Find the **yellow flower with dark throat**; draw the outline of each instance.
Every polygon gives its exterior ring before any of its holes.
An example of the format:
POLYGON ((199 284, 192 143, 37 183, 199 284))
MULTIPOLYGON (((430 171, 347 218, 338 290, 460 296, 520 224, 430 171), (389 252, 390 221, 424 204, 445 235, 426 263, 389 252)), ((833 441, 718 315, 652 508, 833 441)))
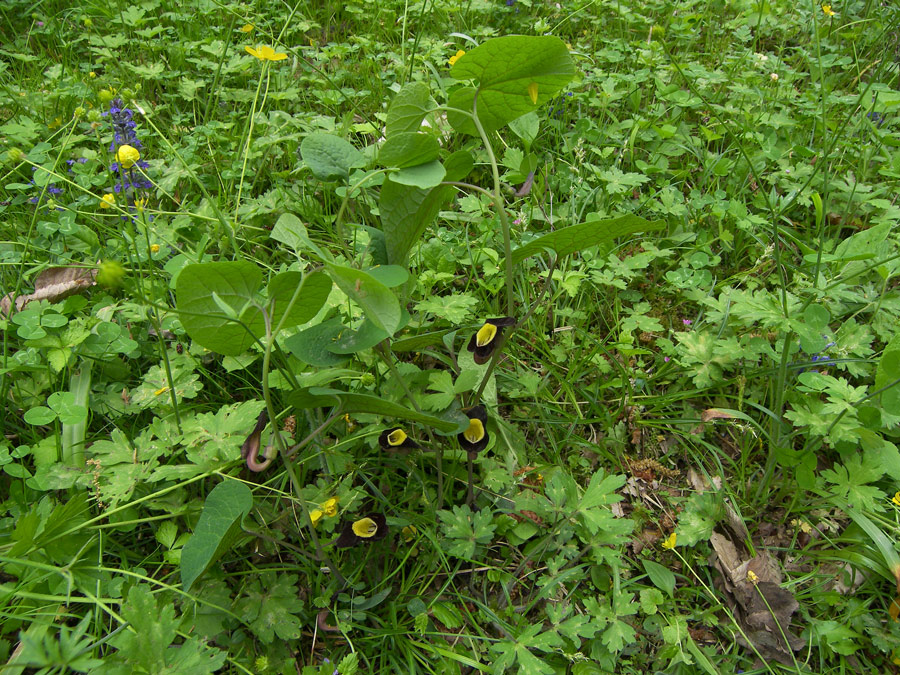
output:
POLYGON ((363 543, 368 543, 384 539, 387 534, 386 517, 378 513, 371 513, 360 519, 345 523, 341 533, 334 545, 339 548, 348 548, 363 543))
POLYGON ((471 338, 467 346, 467 350, 474 353, 473 359, 475 363, 480 365, 486 363, 490 358, 501 336, 504 328, 515 324, 515 319, 511 317, 501 317, 497 318, 487 319, 485 323, 471 338))
POLYGON ((402 427, 396 427, 384 431, 379 437, 378 441, 381 448, 387 450, 393 450, 404 449, 409 450, 418 448, 420 446, 411 439, 402 427))
POLYGON ((458 434, 458 439, 460 446, 468 452, 471 457, 480 452, 487 446, 489 439, 489 435, 487 429, 487 413, 484 406, 478 405, 464 412, 469 419, 469 425, 462 433, 458 434))

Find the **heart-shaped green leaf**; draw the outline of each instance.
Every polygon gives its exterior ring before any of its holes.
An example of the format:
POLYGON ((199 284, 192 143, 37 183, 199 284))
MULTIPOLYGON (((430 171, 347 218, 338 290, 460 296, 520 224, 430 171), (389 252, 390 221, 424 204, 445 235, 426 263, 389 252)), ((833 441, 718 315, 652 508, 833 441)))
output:
POLYGON ((405 85, 396 95, 391 103, 387 114, 385 135, 390 138, 399 133, 418 131, 425 116, 433 106, 430 104, 428 88, 423 82, 413 82, 405 85))
POLYGON ((301 157, 317 179, 325 181, 347 180, 351 169, 365 165, 365 159, 361 152, 346 140, 330 134, 318 132, 308 135, 302 142, 300 148, 301 157))
POLYGON ((400 132, 385 140, 378 152, 378 162, 384 166, 394 168, 403 168, 416 166, 431 162, 437 159, 440 147, 436 137, 431 134, 418 132, 400 132))
POLYGON ((179 274, 176 285, 176 305, 182 324, 190 337, 205 348, 229 356, 238 356, 254 343, 254 334, 247 329, 254 325, 258 330, 262 317, 258 309, 246 305, 257 297, 262 281, 262 274, 255 264, 245 261, 229 261, 186 265, 179 274), (226 316, 213 298, 213 294, 233 310, 235 316, 243 312, 240 318, 245 324, 235 321, 226 316))
POLYGON ((428 163, 405 168, 391 174, 391 180, 395 183, 426 189, 432 188, 437 186, 443 181, 446 174, 444 167, 437 161, 433 161, 428 163))
POLYGON ((304 324, 315 316, 327 300, 333 285, 329 276, 322 271, 318 271, 305 275, 295 271, 288 271, 275 276, 267 286, 268 305, 272 313, 272 325, 273 331, 283 321, 282 328, 288 328, 304 324))
MULTIPOLYGON (((477 115, 487 132, 499 129, 514 119, 534 110, 551 98, 571 80, 575 72, 574 66, 565 43, 556 36, 509 36, 489 40, 461 57, 452 67, 450 73, 457 80, 477 80, 478 88, 468 87, 456 90, 450 97, 448 106, 471 112, 477 94, 477 115)), ((450 110, 447 117, 453 127, 462 133, 477 135, 477 129, 469 116, 450 110)))

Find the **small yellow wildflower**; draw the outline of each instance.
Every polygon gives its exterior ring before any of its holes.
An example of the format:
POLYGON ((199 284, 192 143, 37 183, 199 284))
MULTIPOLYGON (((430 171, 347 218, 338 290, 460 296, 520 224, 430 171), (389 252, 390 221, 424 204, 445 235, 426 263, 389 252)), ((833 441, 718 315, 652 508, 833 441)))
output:
POLYGON ((832 10, 831 5, 825 4, 824 3, 821 7, 824 15, 828 17, 833 17, 837 14, 832 10))
POLYGON ((458 50, 455 55, 451 56, 448 61, 449 65, 452 67, 466 52, 463 50, 458 50))
POLYGON ((753 571, 752 570, 748 570, 747 575, 747 580, 754 584, 758 583, 759 579, 758 575, 753 571))
POLYGON ((140 158, 140 154, 137 149, 129 145, 122 145, 116 153, 116 161, 125 169, 130 169, 140 158))
POLYGON ((333 517, 337 515, 337 511, 338 497, 332 497, 327 500, 321 506, 324 511, 325 515, 329 517, 333 517))
POLYGON ((267 61, 278 61, 287 59, 287 54, 283 53, 276 53, 272 47, 265 45, 258 45, 256 49, 249 47, 250 46, 245 47, 245 51, 260 60, 267 61))
POLYGON ((538 83, 532 81, 528 86, 528 94, 531 101, 536 106, 538 99, 538 83))
POLYGON ((314 509, 309 514, 312 525, 316 525, 320 519, 321 520, 324 515, 323 511, 319 509, 314 509))
POLYGON ((101 197, 100 204, 100 208, 104 209, 108 209, 114 207, 116 203, 114 195, 111 193, 106 193, 101 197))
POLYGON ((96 78, 97 76, 96 72, 94 71, 90 71, 89 73, 89 77, 92 78, 96 78))
POLYGON ((897 491, 893 497, 891 502, 897 506, 900 506, 900 491, 897 491))
POLYGON ((677 536, 675 532, 672 532, 662 543, 662 548, 671 550, 675 548, 676 544, 677 536))
POLYGON ((157 244, 153 244, 150 246, 150 250, 151 254, 155 254, 159 252, 160 248, 161 247, 157 244))
POLYGON ((253 31, 255 27, 251 24, 246 24, 239 28, 239 32, 246 33, 244 34, 249 33, 253 31))
POLYGON ((147 203, 147 198, 140 198, 136 199, 134 205, 138 213, 143 213, 147 203))

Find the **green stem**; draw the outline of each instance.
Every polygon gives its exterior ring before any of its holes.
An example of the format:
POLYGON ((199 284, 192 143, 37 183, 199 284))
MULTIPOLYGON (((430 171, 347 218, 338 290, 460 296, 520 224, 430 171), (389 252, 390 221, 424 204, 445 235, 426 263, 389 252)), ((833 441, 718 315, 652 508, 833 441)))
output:
POLYGON ((242 193, 254 127, 255 117, 257 113, 257 105, 264 78, 266 82, 266 95, 268 90, 269 74, 268 63, 264 61, 263 68, 260 73, 257 89, 254 96, 249 123, 246 143, 244 147, 244 153, 241 176, 238 187, 238 192, 235 206, 233 230, 238 231, 238 213, 241 201, 242 193))
POLYGON ((272 424, 272 435, 300 505, 301 511, 319 560, 323 562, 338 581, 341 587, 346 586, 346 580, 337 567, 322 547, 319 541, 307 506, 302 494, 302 487, 299 482, 283 438, 277 427, 277 422, 268 379, 272 348, 274 341, 270 312, 260 307, 264 318, 266 333, 266 340, 262 370, 262 380, 264 401, 272 424))
POLYGON ((507 316, 514 316, 513 266, 510 233, 508 219, 505 208, 505 201, 502 196, 498 164, 489 139, 478 117, 477 110, 477 102, 478 92, 476 92, 473 102, 473 122, 481 138, 487 152, 491 166, 494 185, 493 195, 494 205, 499 217, 504 241, 506 294, 507 298, 507 316))

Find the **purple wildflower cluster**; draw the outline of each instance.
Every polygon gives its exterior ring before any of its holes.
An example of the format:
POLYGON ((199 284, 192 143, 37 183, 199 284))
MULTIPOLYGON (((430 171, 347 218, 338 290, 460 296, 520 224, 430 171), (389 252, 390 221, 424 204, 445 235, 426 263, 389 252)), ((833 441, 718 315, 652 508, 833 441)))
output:
MULTIPOLYGON (((142 152, 144 146, 137 135, 136 129, 137 125, 133 118, 133 111, 125 106, 121 99, 117 98, 111 101, 109 110, 101 115, 108 116, 113 128, 114 137, 108 149, 115 157, 120 147, 126 145, 142 152)), ((145 170, 149 168, 149 164, 142 159, 138 159, 132 166, 126 168, 116 160, 111 163, 109 169, 118 178, 114 188, 115 193, 126 195, 128 207, 133 207, 139 196, 139 191, 148 190, 153 187, 153 183, 146 178, 145 170)))
MULTIPOLYGON (((133 119, 133 111, 125 106, 121 99, 115 99, 111 102, 109 111, 101 114, 109 116, 114 132, 114 138, 109 147, 109 151, 115 154, 122 145, 128 145, 140 151, 144 148, 136 132, 136 123, 133 119)), ((128 172, 128 178, 132 179, 134 167, 145 170, 150 166, 145 160, 138 160, 133 166, 126 170, 115 160, 110 166, 110 171, 118 175, 123 175, 124 170, 128 172)), ((130 180, 125 183, 123 177, 123 182, 115 187, 115 192, 120 192, 129 188, 140 189, 152 189, 152 184, 149 180, 130 180)))

